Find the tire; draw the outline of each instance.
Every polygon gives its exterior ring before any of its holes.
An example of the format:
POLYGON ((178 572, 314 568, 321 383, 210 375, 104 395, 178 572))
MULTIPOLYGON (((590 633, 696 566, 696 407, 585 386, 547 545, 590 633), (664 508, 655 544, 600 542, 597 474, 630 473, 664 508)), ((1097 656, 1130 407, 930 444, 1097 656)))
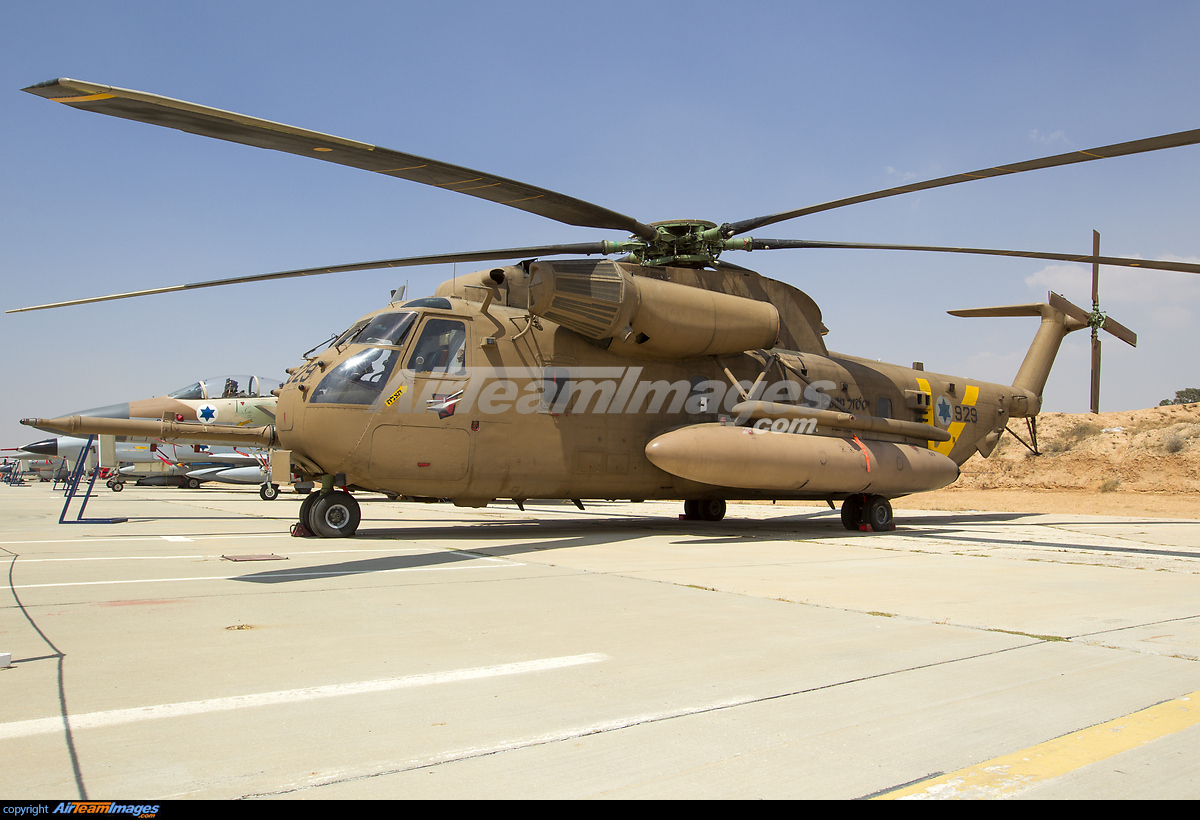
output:
POLYGON ((123 482, 114 482, 111 486, 112 492, 121 492, 123 489, 123 482))
POLYGON ((708 499, 697 502, 699 516, 700 520, 713 522, 722 520, 726 513, 727 506, 725 501, 721 499, 708 499))
POLYGON ((299 511, 298 520, 307 532, 312 533, 313 531, 310 521, 310 512, 313 505, 320 496, 316 492, 306 496, 302 502, 299 511))
POLYGON ((309 529, 316 535, 327 538, 342 537, 354 536, 361 519, 359 503, 348 493, 341 490, 318 496, 309 511, 309 529))
POLYGON ((185 479, 185 486, 190 489, 198 489, 201 485, 201 481, 198 479, 193 477, 189 477, 185 479))
POLYGON ((700 516, 700 501, 696 500, 685 500, 684 505, 684 520, 699 520, 700 516))
POLYGON ((855 495, 847 498, 843 503, 841 510, 841 518, 844 528, 851 531, 858 531, 860 526, 863 521, 863 513, 864 509, 863 498, 861 495, 855 495))
POLYGON ((892 508, 888 499, 881 496, 872 496, 866 508, 866 520, 872 531, 877 532, 891 531, 895 529, 892 508))
POLYGON ((260 488, 259 492, 261 499, 268 501, 276 499, 279 494, 279 490, 278 486, 270 483, 264 483, 260 488))

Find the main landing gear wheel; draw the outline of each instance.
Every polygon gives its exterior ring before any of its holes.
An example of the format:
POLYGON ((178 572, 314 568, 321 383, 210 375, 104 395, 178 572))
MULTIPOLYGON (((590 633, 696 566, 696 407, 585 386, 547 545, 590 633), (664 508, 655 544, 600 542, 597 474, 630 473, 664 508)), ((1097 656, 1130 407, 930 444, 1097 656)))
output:
POLYGON ((109 485, 113 492, 121 492, 123 489, 123 482, 118 481, 112 483, 109 485))
POLYGON ((847 530, 858 531, 865 525, 875 532, 891 531, 895 529, 892 508, 888 499, 878 495, 860 495, 849 496, 843 503, 841 511, 842 524, 847 530))
POLYGON ((313 504, 307 510, 307 520, 301 519, 310 531, 319 536, 328 538, 339 537, 349 537, 354 535, 361 520, 360 504, 349 493, 342 491, 312 496, 302 504, 302 514, 311 499, 313 504))
POLYGON ((201 486, 201 482, 198 478, 190 477, 185 479, 185 486, 190 489, 197 489, 201 486))
POLYGON ((719 499, 702 499, 698 500, 686 500, 684 504, 684 516, 685 520, 719 521, 724 518, 727 508, 726 501, 719 499))
POLYGON ((279 486, 269 483, 264 483, 260 488, 259 493, 261 498, 268 501, 273 500, 279 496, 279 486))

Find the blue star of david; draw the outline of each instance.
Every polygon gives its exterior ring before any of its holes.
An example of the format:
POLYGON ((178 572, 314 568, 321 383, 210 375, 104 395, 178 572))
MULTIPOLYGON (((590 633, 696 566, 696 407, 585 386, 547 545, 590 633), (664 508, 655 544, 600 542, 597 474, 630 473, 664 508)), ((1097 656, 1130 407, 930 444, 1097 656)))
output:
POLYGON ((216 414, 215 408, 209 406, 205 406, 200 409, 199 414, 200 418, 205 421, 210 421, 214 419, 216 414))
POLYGON ((949 423, 950 419, 950 408, 949 403, 943 400, 938 402, 938 415, 944 423, 949 423))

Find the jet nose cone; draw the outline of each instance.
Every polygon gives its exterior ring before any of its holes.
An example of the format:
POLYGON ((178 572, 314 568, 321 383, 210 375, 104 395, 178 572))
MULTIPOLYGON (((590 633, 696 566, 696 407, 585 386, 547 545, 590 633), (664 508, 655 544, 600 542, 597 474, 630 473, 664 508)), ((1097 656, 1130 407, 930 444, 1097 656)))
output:
POLYGON ((129 403, 122 403, 94 408, 77 412, 69 415, 77 415, 85 417, 125 419, 130 419, 130 407, 129 403))
POLYGON ((57 438, 49 438, 32 444, 26 445, 20 449, 24 451, 47 457, 53 457, 58 455, 58 442, 57 438))

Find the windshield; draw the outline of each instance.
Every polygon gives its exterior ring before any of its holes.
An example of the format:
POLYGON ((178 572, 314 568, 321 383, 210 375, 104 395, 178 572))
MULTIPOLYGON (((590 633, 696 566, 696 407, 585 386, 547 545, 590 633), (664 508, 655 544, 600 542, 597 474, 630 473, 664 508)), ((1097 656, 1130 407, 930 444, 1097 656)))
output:
POLYGON ((367 348, 350 357, 333 369, 323 378, 310 399, 311 403, 369 404, 378 398, 387 382, 399 356, 399 351, 385 348, 367 348))
POLYGON ((359 335, 356 339, 357 343, 393 346, 401 346, 406 338, 417 316, 416 312, 400 312, 398 313, 383 313, 375 316, 359 335))

